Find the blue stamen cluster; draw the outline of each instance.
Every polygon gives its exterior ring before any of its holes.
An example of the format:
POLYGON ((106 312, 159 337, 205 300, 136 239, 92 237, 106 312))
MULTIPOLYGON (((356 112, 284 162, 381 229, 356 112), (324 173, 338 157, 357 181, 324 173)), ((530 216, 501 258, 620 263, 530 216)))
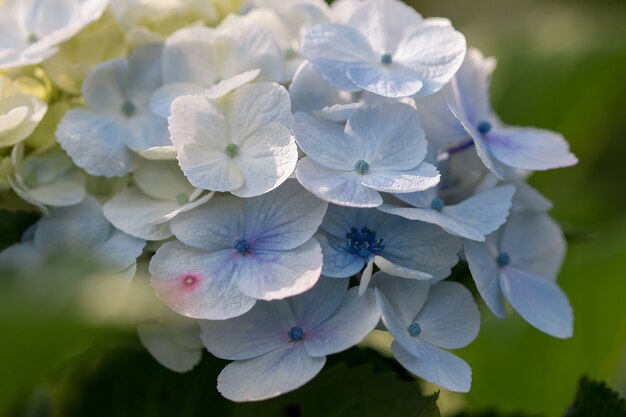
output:
POLYGON ((382 243, 384 239, 376 239, 376 232, 371 230, 366 227, 362 227, 360 231, 355 227, 352 227, 349 233, 346 233, 348 250, 363 257, 367 257, 379 254, 383 251, 385 247, 382 243))

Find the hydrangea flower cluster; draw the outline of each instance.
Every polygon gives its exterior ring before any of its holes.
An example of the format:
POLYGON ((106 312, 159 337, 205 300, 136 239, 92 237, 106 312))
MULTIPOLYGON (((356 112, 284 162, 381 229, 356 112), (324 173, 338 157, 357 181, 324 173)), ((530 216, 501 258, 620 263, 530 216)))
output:
POLYGON ((71 248, 130 278, 147 241, 157 251, 149 260, 150 282, 157 296, 171 309, 171 316, 139 327, 140 340, 160 363, 182 373, 198 364, 202 349, 231 362, 218 377, 217 389, 233 401, 262 400, 293 390, 310 381, 323 367, 327 356, 359 344, 373 329, 384 330, 392 336, 391 353, 410 372, 449 390, 465 392, 471 388, 471 369, 467 363, 447 350, 465 347, 478 336, 481 316, 473 296, 463 285, 448 279, 460 259, 467 263, 481 298, 497 318, 507 316, 506 302, 533 327, 558 338, 572 336, 572 310, 556 279, 565 251, 563 232, 546 213, 552 205, 525 182, 531 172, 569 166, 578 162, 561 135, 542 129, 506 126, 490 108, 489 85, 496 61, 467 46, 465 38, 444 18, 425 18, 399 0, 337 0, 330 6, 321 0, 253 0, 241 5, 238 1, 146 0, 5 0, 0 12, 0 203, 4 208, 40 210, 42 217, 19 242, 0 253, 0 264, 29 268, 71 248))

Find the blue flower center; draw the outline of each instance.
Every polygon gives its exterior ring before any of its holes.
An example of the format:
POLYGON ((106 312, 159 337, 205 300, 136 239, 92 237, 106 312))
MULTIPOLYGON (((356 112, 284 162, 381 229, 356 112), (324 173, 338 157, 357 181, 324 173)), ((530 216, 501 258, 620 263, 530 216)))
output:
POLYGON ((388 53, 381 55, 381 64, 384 65, 391 65, 393 61, 392 55, 388 53))
POLYGON ((244 255, 248 253, 250 249, 250 244, 244 239, 239 239, 234 245, 234 249, 236 249, 240 254, 244 255))
POLYGON ((408 326, 408 331, 411 336, 416 337, 420 335, 422 331, 421 326, 416 322, 415 322, 408 326))
POLYGON ((444 202, 441 198, 435 197, 431 202, 431 208, 439 212, 441 212, 444 206, 444 202))
POLYGON ((499 267, 504 267, 510 264, 511 260, 510 256, 507 252, 502 252, 497 256, 496 261, 499 267))
POLYGON ((383 239, 376 239, 376 232, 364 227, 359 231, 356 227, 352 227, 349 233, 346 233, 348 250, 365 258, 368 258, 372 255, 376 255, 380 253, 384 250, 383 239))
POLYGON ((136 110, 135 104, 128 100, 123 103, 121 111, 127 117, 131 117, 135 114, 136 110))
POLYGON ((362 160, 360 160, 356 162, 354 167, 356 171, 357 171, 362 175, 364 175, 369 169, 369 165, 366 161, 362 160))
POLYGON ((304 334, 304 330, 300 327, 296 326, 290 329, 288 333, 288 336, 291 341, 297 341, 301 340, 304 334))
POLYGON ((492 128, 492 124, 488 121, 483 120, 478 123, 477 128, 480 133, 484 135, 490 132, 492 128))

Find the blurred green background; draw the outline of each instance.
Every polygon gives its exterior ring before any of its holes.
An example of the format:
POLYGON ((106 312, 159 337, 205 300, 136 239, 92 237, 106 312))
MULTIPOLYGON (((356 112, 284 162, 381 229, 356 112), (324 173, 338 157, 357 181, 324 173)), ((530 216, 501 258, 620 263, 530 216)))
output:
POLYGON ((498 64, 493 80, 492 97, 494 107, 506 123, 538 126, 562 132, 581 161, 577 167, 537 174, 529 181, 556 204, 552 214, 563 225, 569 238, 569 252, 559 279, 575 310, 575 334, 571 340, 556 340, 534 330, 516 316, 500 322, 485 310, 480 335, 474 343, 460 353, 473 367, 472 391, 464 398, 470 410, 480 410, 491 407, 507 411, 521 411, 549 416, 562 416, 571 400, 578 378, 583 374, 605 380, 624 395, 626 391, 626 11, 626 0, 593 0, 410 0, 410 4, 425 16, 446 16, 467 36, 468 43, 497 58, 498 64))
MULTIPOLYGON (((626 0, 602 0, 410 0, 410 4, 425 16, 446 16, 465 34, 470 44, 499 59, 492 87, 493 105, 506 123, 544 127, 564 133, 581 162, 576 167, 537 174, 529 181, 556 204, 552 213, 563 226, 569 238, 569 252, 559 280, 575 308, 575 336, 568 340, 556 340, 533 329, 513 313, 506 321, 499 321, 484 309, 481 334, 471 346, 458 352, 473 368, 473 390, 465 396, 442 393, 438 403, 445 417, 466 409, 475 414, 490 409, 550 417, 561 417, 572 401, 578 379, 585 374, 608 383, 626 396, 626 176, 626 0)), ((113 304, 99 305, 94 295, 117 291, 116 287, 62 284, 66 281, 94 272, 77 262, 69 272, 66 264, 52 265, 44 276, 23 288, 11 281, 0 281, 0 415, 49 416, 50 399, 63 398, 91 400, 91 412, 72 414, 85 416, 110 410, 127 410, 104 415, 190 415, 223 416, 219 410, 225 403, 216 396, 214 382, 220 363, 205 361, 197 373, 179 377, 159 366, 138 349, 133 330, 149 302, 143 299, 126 305, 116 296, 113 304), (130 356, 106 358, 107 352, 121 348, 131 352, 130 356), (132 404, 145 405, 146 414, 131 413, 132 404), (76 320, 76 298, 81 312, 90 314, 87 319, 76 320), (12 407, 16 398, 28 400, 19 411, 12 407), (58 293, 60 288, 77 288, 73 294, 58 293), (63 358, 86 350, 90 354, 75 356, 68 361, 63 358), (173 408, 149 409, 164 402, 173 408), (29 294, 26 298, 13 297, 17 293, 29 294)), ((5 217, 0 218, 0 248, 19 237, 16 231, 33 220, 27 216, 5 217)), ((370 376, 370 370, 361 370, 362 380, 375 381, 373 388, 395 384, 390 376, 370 376)), ((319 383, 283 401, 304 397, 309 392, 321 389, 319 383)), ((257 408, 238 408, 239 415, 260 415, 257 408)), ((411 391, 415 388, 397 385, 394 389, 411 391)), ((331 398, 338 398, 337 392, 325 393, 331 398)), ((426 394, 437 390, 429 385, 426 394)), ((383 370, 388 364, 375 364, 383 370)), ((345 381, 346 387, 358 381, 345 381)))

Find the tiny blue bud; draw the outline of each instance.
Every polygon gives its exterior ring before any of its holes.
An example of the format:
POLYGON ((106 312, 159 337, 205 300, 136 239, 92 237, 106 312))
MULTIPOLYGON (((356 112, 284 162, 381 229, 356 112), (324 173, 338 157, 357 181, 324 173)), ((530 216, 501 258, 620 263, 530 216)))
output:
POLYGON ((248 253, 250 249, 250 246, 248 242, 244 239, 240 239, 235 243, 234 247, 240 254, 244 255, 248 253))
POLYGON ((416 322, 415 322, 408 326, 408 328, 409 334, 414 337, 416 337, 420 335, 422 331, 421 326, 416 322))
POLYGON ((496 259, 497 264, 501 267, 504 267, 510 264, 511 260, 511 259, 508 253, 504 252, 503 252, 499 254, 496 259))
POLYGON ((229 143, 226 147, 225 150, 226 154, 232 158, 233 157, 237 155, 238 151, 238 147, 237 145, 233 143, 229 143))
POLYGON ((303 328, 295 326, 290 329, 288 333, 288 336, 291 341, 297 341, 301 340, 304 334, 303 328))
POLYGON ((445 204, 443 200, 441 198, 435 197, 431 202, 431 208, 439 212, 441 212, 445 204))
POLYGON ((391 65, 393 61, 392 55, 388 53, 381 55, 381 64, 384 65, 391 65))
POLYGON ((362 160, 360 160, 356 162, 354 168, 362 175, 364 175, 369 169, 369 165, 366 161, 362 160))
POLYGON ((486 134, 491 131, 492 127, 491 123, 488 121, 486 121, 482 120, 484 121, 480 121, 477 127, 478 131, 482 134, 486 134))
POLYGON ((136 110, 135 104, 131 103, 133 102, 126 100, 122 106, 122 113, 127 117, 131 117, 135 114, 136 110))

